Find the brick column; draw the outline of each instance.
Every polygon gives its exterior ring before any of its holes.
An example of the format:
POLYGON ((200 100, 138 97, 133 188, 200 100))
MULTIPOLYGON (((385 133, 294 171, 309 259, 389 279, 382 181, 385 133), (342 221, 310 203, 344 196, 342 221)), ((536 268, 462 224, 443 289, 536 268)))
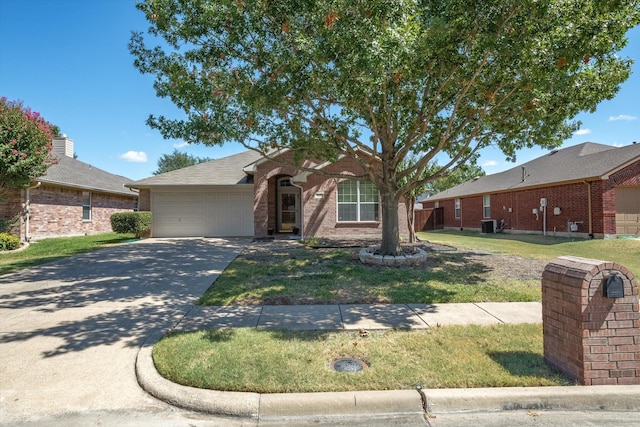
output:
POLYGON ((603 385, 640 384, 640 318, 638 292, 638 282, 632 272, 617 263, 565 256, 552 260, 545 268, 542 278, 542 307, 545 360, 581 384, 586 385, 603 385), (609 276, 617 273, 623 280, 624 297, 610 298, 605 296, 604 287, 609 276))

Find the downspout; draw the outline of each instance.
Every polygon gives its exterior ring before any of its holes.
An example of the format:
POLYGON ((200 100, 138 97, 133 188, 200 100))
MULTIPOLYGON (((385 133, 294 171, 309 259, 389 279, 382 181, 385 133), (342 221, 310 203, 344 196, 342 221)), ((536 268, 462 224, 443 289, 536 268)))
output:
POLYGON ((30 190, 40 187, 41 183, 39 180, 35 185, 27 187, 25 193, 25 242, 29 242, 31 238, 30 233, 30 190))
POLYGON ((592 215, 592 194, 591 196, 592 185, 591 183, 585 180, 584 182, 587 186, 588 194, 588 230, 589 236, 590 238, 594 238, 592 220, 593 222, 592 215))
POLYGON ((304 196, 304 192, 303 187, 294 183, 293 178, 292 179, 291 177, 290 182, 292 186, 299 189, 300 191, 300 214, 299 212, 300 218, 300 239, 304 241, 304 200, 303 202, 304 196))

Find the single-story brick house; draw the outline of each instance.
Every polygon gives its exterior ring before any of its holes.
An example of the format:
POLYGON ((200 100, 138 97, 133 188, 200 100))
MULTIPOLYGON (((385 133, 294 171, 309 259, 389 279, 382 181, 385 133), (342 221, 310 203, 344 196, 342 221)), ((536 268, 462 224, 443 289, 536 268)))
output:
MULTIPOLYGON (((139 190, 140 210, 150 210, 152 214, 151 237, 187 237, 200 236, 213 237, 246 236, 261 238, 271 235, 289 235, 327 237, 381 237, 381 204, 378 191, 373 184, 361 178, 364 174, 359 164, 351 158, 343 157, 334 162, 321 163, 305 160, 304 168, 314 167, 325 173, 304 171, 291 165, 287 161, 293 155, 286 151, 266 158, 251 149, 240 153, 129 183, 128 187, 139 190), (353 179, 335 177, 336 174, 351 175, 353 179)), ((404 202, 398 205, 401 236, 408 236, 408 232, 404 202)))
POLYGON ((500 173, 479 177, 432 196, 422 201, 424 208, 442 208, 445 228, 481 230, 485 232, 500 231, 502 221, 505 231, 564 236, 575 235, 583 237, 610 238, 623 235, 640 236, 640 143, 617 147, 588 142, 551 152, 534 160, 500 173))
POLYGON ((138 194, 123 185, 131 179, 109 173, 73 158, 74 154, 73 141, 64 134, 53 139, 54 152, 58 163, 50 166, 45 175, 35 180, 29 188, 11 191, 6 199, 0 205, 0 220, 9 221, 17 217, 19 222, 11 231, 25 241, 54 237, 84 235, 111 231, 110 218, 113 213, 133 210, 137 208, 138 194))

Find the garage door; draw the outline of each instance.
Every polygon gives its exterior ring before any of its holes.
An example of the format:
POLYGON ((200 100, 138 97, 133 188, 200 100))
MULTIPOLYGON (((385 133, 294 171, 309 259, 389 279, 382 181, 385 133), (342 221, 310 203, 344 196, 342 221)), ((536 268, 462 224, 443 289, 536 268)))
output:
POLYGON ((640 235, 640 188, 632 188, 618 187, 615 189, 616 193, 616 235, 640 235))
POLYGON ((253 203, 253 190, 249 192, 220 192, 214 191, 192 192, 152 192, 152 236, 157 237, 213 237, 254 236, 253 203))

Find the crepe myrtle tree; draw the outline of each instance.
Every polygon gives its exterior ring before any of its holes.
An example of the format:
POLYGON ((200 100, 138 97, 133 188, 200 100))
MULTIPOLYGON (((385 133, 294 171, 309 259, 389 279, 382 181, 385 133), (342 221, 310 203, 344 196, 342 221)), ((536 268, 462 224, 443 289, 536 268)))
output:
POLYGON ((54 135, 58 134, 58 127, 49 123, 37 112, 23 106, 21 101, 11 101, 2 95, 0 99, 0 201, 9 190, 23 188, 29 185, 32 180, 45 174, 50 165, 57 163, 52 154, 52 143, 54 135))
POLYGON ((214 145, 235 142, 268 155, 275 149, 288 149, 300 166, 302 159, 333 160, 345 155, 359 162, 365 174, 357 178, 371 180, 380 192, 382 210, 382 254, 399 253, 398 201, 413 188, 438 179, 476 156, 480 148, 498 146, 510 160, 515 158, 517 150, 535 146, 555 148, 580 125, 572 120, 581 111, 594 111, 599 101, 612 98, 630 72, 631 61, 615 55, 626 43, 626 32, 640 21, 638 0, 539 1, 535 0, 264 0, 142 0, 137 5, 150 24, 147 32, 133 32, 129 46, 139 72, 155 75, 154 87, 159 97, 167 97, 184 112, 180 117, 150 116, 147 123, 168 138, 182 138, 188 142, 214 145), (438 170, 422 175, 438 154, 447 159, 438 170), (411 155, 419 159, 404 169, 399 166, 411 155))

